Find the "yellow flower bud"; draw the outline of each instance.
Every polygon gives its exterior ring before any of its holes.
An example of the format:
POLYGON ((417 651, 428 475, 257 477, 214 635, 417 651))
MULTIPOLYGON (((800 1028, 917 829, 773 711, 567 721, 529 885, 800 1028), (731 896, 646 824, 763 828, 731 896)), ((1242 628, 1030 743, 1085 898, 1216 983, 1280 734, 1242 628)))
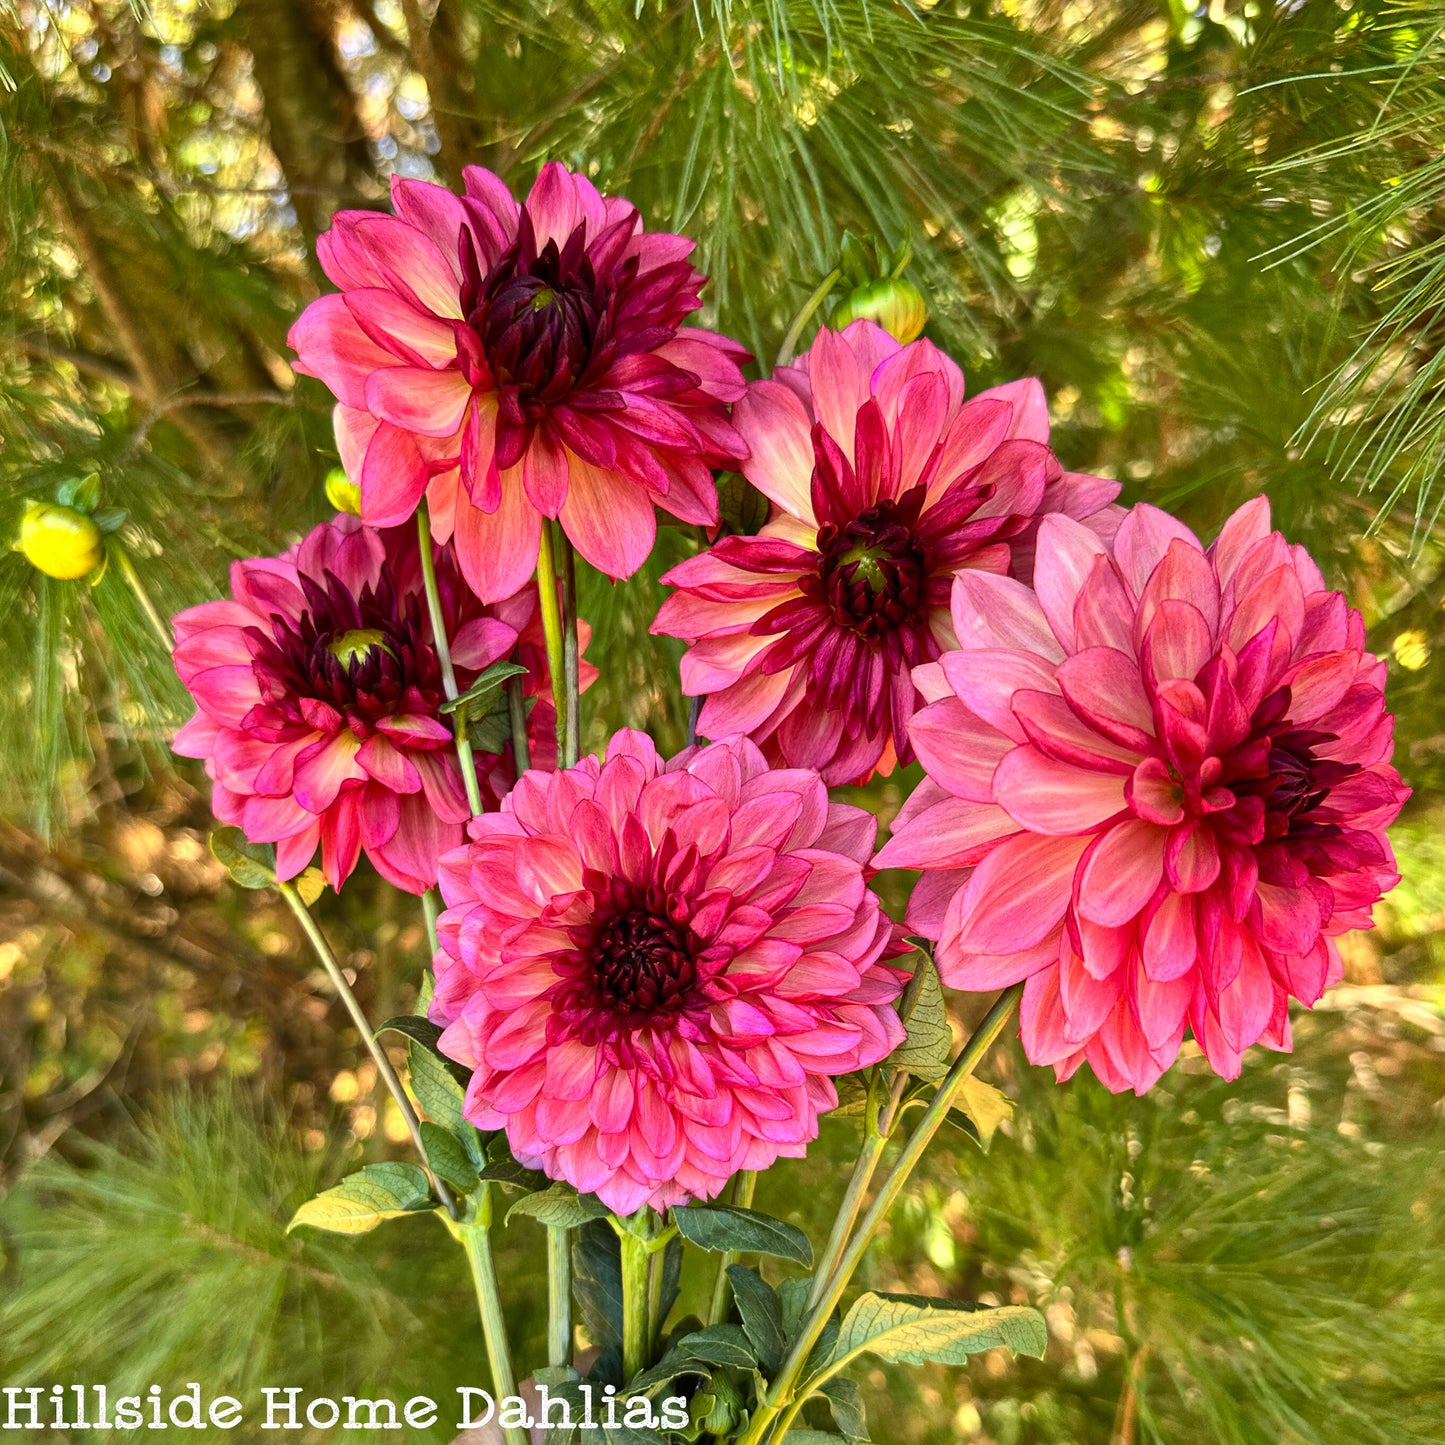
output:
POLYGON ((871 321, 883 328, 900 343, 907 344, 921 335, 927 320, 926 303, 918 288, 902 277, 886 277, 866 283, 851 291, 838 306, 830 322, 834 329, 841 330, 854 321, 862 319, 871 321))
POLYGON ((342 468, 338 467, 330 470, 325 478, 325 492, 328 502, 339 512, 360 516, 360 493, 358 484, 350 480, 342 468))
POLYGON ((21 524, 17 548, 36 569, 53 578, 66 580, 80 578, 95 570, 102 562, 104 554, 101 532, 92 518, 65 505, 27 501, 21 524))

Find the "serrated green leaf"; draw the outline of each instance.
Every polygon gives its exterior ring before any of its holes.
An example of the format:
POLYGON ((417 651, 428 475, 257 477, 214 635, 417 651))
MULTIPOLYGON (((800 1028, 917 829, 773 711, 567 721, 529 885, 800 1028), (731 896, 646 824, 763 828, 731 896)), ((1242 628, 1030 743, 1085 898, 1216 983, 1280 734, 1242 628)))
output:
POLYGON ((249 841, 239 827, 225 826, 212 830, 209 840, 210 850, 240 887, 254 891, 275 886, 274 847, 268 844, 257 844, 249 841))
POLYGON ((917 1364, 928 1362, 959 1365, 972 1355, 1003 1345, 1018 1353, 1042 1358, 1047 1344, 1047 1330, 1042 1316, 1029 1306, 987 1306, 921 1296, 868 1292, 858 1298, 844 1317, 832 1355, 834 1361, 863 1350, 900 1363, 917 1364))
POLYGON ((866 1112, 869 1093, 869 1085, 865 1075, 855 1073, 836 1077, 834 1083, 839 1102, 829 1117, 846 1117, 860 1115, 866 1112))
POLYGON ((839 1374, 818 1387, 818 1393, 824 1397, 828 1404, 835 1423, 843 1434, 850 1439, 864 1441, 869 1439, 864 1405, 861 1390, 855 1381, 839 1374))
POLYGON ((437 1045, 442 1030, 428 1019, 413 1014, 389 1018, 375 1030, 377 1038, 388 1031, 401 1033, 408 1041, 408 1079, 412 1092, 428 1118, 455 1136, 470 1152, 475 1141, 475 1131, 462 1114, 467 1073, 464 1068, 440 1054, 437 1045))
POLYGON ((493 707, 511 677, 525 674, 526 668, 519 664, 507 661, 500 661, 493 664, 480 674, 470 687, 455 699, 442 703, 439 710, 444 713, 450 713, 465 709, 465 715, 470 719, 481 717, 493 707))
POLYGON ((336 1233, 357 1234, 369 1232, 386 1219, 434 1207, 428 1177, 419 1166, 405 1163, 385 1162, 368 1165, 304 1204, 297 1210, 287 1227, 288 1232, 303 1224, 336 1233))
POLYGON ((963 1079, 958 1095, 950 1113, 959 1116, 958 1120, 969 1135, 987 1152, 999 1124, 1013 1116, 1014 1103, 998 1089, 970 1075, 963 1079))
POLYGON ((527 1195, 513 1203, 506 1214, 506 1221, 509 1225, 514 1215, 528 1216, 537 1219, 540 1224, 550 1227, 575 1228, 590 1220, 605 1217, 608 1211, 594 1195, 580 1195, 568 1185, 557 1183, 542 1191, 527 1195))
POLYGON ((730 1265, 727 1271, 743 1329, 756 1351, 759 1362, 770 1376, 779 1368, 786 1352, 786 1341, 783 1330, 780 1302, 776 1292, 753 1270, 744 1265, 730 1265))
POLYGON ((757 1355, 744 1330, 738 1325, 725 1323, 710 1325, 675 1342, 674 1348, 684 1356, 716 1365, 747 1369, 755 1368, 758 1363, 757 1355))
POLYGON ((419 1127, 424 1150, 433 1171, 448 1183, 466 1194, 476 1189, 479 1182, 477 1170, 463 1146, 454 1135, 445 1128, 428 1120, 422 1120, 419 1127))
POLYGON ((905 1040, 886 1060, 888 1066, 905 1071, 929 1083, 940 1079, 947 1073, 952 1052, 952 1037, 941 983, 931 957, 920 948, 914 977, 900 1002, 900 1018, 906 1030, 905 1040))
POLYGON ((609 1224, 601 1220, 585 1223, 577 1231, 572 1253, 575 1294, 588 1330, 596 1344, 605 1350, 610 1346, 621 1347, 623 1319, 620 1240, 609 1224))
POLYGON ((715 1252, 763 1253, 811 1267, 813 1258, 811 1245, 804 1233, 797 1227, 760 1212, 735 1206, 715 1205, 682 1206, 673 1211, 673 1218, 684 1238, 703 1249, 715 1252))

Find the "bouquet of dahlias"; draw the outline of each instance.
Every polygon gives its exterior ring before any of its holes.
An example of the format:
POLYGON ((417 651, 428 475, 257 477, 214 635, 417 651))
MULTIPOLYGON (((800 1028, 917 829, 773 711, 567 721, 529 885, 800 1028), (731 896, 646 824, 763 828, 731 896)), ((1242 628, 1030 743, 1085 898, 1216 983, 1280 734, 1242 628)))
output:
POLYGON ((952 1114, 984 1143, 1010 1107, 974 1070, 1017 1015, 1027 1057, 1065 1079, 1085 1061, 1110 1090, 1148 1090, 1191 1037, 1215 1071, 1234 1078, 1250 1045, 1290 1048, 1289 997, 1308 1008, 1341 972, 1333 935, 1361 926, 1397 877, 1386 832, 1407 794, 1391 764, 1392 726, 1360 616, 1272 526, 1262 497, 1230 516, 1209 546, 1157 508, 1116 506, 1117 483, 1066 471, 1051 449, 1043 390, 1029 379, 969 397, 956 364, 923 338, 923 299, 904 277, 907 259, 853 246, 796 319, 771 376, 746 381, 744 349, 688 324, 702 288, 685 237, 645 233, 635 208, 552 163, 521 203, 489 172, 469 170, 463 196, 418 180, 393 183, 394 214, 340 213, 319 249, 335 291, 311 304, 291 332, 299 367, 334 391, 342 512, 281 555, 236 563, 229 596, 176 617, 174 662, 198 709, 175 740, 214 780, 215 851, 242 885, 280 889, 355 1019, 409 1129, 415 1161, 370 1164, 302 1207, 295 1225, 359 1233, 403 1212, 434 1211, 466 1252, 485 1333, 492 1388, 467 1421, 493 1439, 800 1442, 867 1437, 851 1366, 863 1356, 954 1364, 996 1346, 1041 1355, 1045 1322, 1029 1307, 849 1290, 860 1261, 940 1125, 952 1114), (680 672, 696 739, 674 758, 625 729, 597 756, 579 756, 579 700, 591 679, 573 555, 614 579, 634 574, 653 549, 659 507, 697 538, 652 628, 688 643, 680 672), (434 957, 417 1015, 367 1022, 308 906, 325 886, 341 891, 362 855, 423 907, 434 957), (751 1208, 757 1172, 804 1152, 845 1095, 858 1122, 857 1157, 826 1241, 751 1208), (542 1284, 497 1278, 489 1231, 503 1216, 530 1216, 545 1236, 548 1358, 516 1359, 504 1329, 503 1300, 542 1284), (924 773, 879 849, 875 819, 846 790, 916 760, 924 773), (737 472, 770 506, 755 536, 720 523, 718 472, 737 472), (711 1255, 716 1281, 705 1316, 675 1316, 685 1250, 711 1255), (904 926, 888 918, 870 884, 877 868, 918 870, 904 926), (945 990, 996 993, 980 1025, 955 1053, 945 990), (839 286, 846 294, 801 356, 793 350, 839 286), (405 1038, 405 1083, 376 1037, 405 1038))

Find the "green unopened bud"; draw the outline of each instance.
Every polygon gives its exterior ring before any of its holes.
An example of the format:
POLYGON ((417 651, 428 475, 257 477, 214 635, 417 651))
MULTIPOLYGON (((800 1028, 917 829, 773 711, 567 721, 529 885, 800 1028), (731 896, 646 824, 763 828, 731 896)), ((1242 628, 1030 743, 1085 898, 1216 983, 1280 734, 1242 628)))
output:
POLYGON ((387 643, 383 632, 377 629, 355 629, 341 633, 329 642, 328 650, 344 667, 356 663, 365 662, 376 647, 392 658, 396 655, 387 643))
POLYGON ((325 494, 329 503, 339 512, 360 516, 360 496, 359 485, 349 479, 341 467, 330 469, 325 480, 325 494))
POLYGON ((862 319, 871 321, 880 326, 901 343, 907 344, 921 335, 927 320, 927 308, 922 294, 911 282, 901 277, 885 277, 859 286, 844 297, 834 312, 831 322, 833 329, 841 330, 854 321, 862 319))
POLYGON ((36 569, 53 578, 67 580, 84 577, 101 565, 104 555, 101 531, 90 517, 68 506, 27 500, 16 547, 36 569))
POLYGON ((718 1372, 691 1399, 689 1410, 691 1424, 701 1433, 722 1437, 728 1436, 740 1420, 741 1395, 724 1373, 718 1372))

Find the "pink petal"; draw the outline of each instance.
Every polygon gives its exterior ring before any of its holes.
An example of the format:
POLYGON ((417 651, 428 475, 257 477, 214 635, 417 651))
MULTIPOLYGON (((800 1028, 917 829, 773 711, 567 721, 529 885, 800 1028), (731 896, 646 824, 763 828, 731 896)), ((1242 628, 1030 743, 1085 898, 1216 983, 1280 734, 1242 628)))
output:
POLYGON ((733 422, 751 451, 742 469, 748 480, 782 509, 810 525, 815 525, 811 499, 811 483, 814 461, 809 419, 800 399, 787 388, 774 380, 751 382, 745 395, 734 405, 733 422))
POLYGON ((642 488, 621 473, 604 471, 569 453, 569 483, 566 501, 561 512, 561 523, 566 533, 587 561, 609 576, 617 579, 631 576, 650 554, 656 534, 656 521, 652 503, 642 488))
POLYGON ((1166 830, 1141 820, 1130 820, 1114 827, 1104 834, 1093 848, 1080 880, 1078 910, 1083 916, 1106 926, 1119 926, 1134 918, 1151 898, 1163 875, 1163 859, 1166 830))
POLYGON ((1002 761, 993 775, 994 800, 1018 823, 1032 832, 1060 836, 1090 832, 1125 808, 1125 780, 1121 775, 1092 771, 1050 758, 1030 744, 1013 749, 1002 761))

